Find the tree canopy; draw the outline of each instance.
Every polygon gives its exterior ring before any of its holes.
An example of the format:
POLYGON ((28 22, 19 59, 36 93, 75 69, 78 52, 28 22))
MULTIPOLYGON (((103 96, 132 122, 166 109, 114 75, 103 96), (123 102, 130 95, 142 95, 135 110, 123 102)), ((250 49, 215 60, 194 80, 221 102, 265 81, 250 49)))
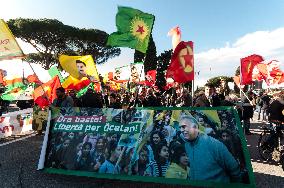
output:
POLYGON ((224 79, 226 83, 231 82, 233 82, 233 78, 232 77, 222 76, 216 76, 218 77, 209 78, 211 79, 207 80, 207 84, 211 85, 215 87, 220 87, 221 83, 221 78, 223 81, 224 79))
POLYGON ((7 22, 8 25, 13 34, 18 38, 32 45, 36 49, 38 53, 27 54, 26 61, 33 63, 41 64, 42 67, 47 70, 53 65, 58 63, 58 55, 62 54, 73 55, 92 55, 96 63, 100 64, 106 62, 110 58, 120 55, 120 48, 110 47, 106 46, 106 42, 108 37, 107 33, 103 31, 95 29, 82 29, 71 26, 65 25, 61 22, 55 19, 28 19, 18 18, 16 19, 12 19, 7 22))
POLYGON ((158 59, 157 67, 156 69, 157 73, 156 78, 156 84, 160 90, 163 90, 163 87, 167 85, 166 84, 165 73, 169 65, 173 51, 171 50, 167 50, 160 54, 157 59, 158 59))

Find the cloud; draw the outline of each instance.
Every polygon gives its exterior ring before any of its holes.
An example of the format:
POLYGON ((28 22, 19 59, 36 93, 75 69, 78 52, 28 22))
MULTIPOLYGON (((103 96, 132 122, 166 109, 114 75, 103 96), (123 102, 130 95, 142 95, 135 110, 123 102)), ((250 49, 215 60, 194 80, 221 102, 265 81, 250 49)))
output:
POLYGON ((200 74, 195 78, 196 85, 201 85, 205 84, 207 79, 217 76, 234 76, 235 72, 240 63, 240 58, 242 58, 252 54, 258 54, 264 57, 264 59, 275 59, 281 62, 284 62, 284 27, 275 30, 269 31, 258 31, 251 33, 246 34, 235 41, 231 46, 229 41, 221 48, 211 49, 207 51, 195 54, 195 71, 200 71, 200 74))

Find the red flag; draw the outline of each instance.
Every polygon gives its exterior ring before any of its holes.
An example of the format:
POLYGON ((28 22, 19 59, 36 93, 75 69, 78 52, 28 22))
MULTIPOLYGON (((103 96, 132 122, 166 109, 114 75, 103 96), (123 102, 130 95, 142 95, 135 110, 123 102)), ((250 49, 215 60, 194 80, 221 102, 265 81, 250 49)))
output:
POLYGON ((145 79, 145 85, 148 86, 154 86, 155 85, 156 77, 156 70, 151 70, 149 71, 148 71, 145 77, 146 81, 145 79))
POLYGON ((251 84, 252 82, 252 76, 253 68, 258 64, 263 61, 264 61, 263 57, 259 55, 254 54, 247 57, 241 59, 241 72, 242 76, 241 83, 242 85, 251 84))
POLYGON ((113 72, 109 72, 108 75, 108 80, 113 80, 114 78, 113 72))
POLYGON ((55 76, 55 77, 46 83, 41 85, 42 86, 37 87, 34 91, 34 97, 35 103, 42 107, 47 106, 47 104, 51 104, 56 97, 56 89, 60 87, 61 87, 60 80, 58 76, 55 76))
POLYGON ((267 64, 263 63, 260 63, 256 65, 253 70, 252 75, 252 80, 259 80, 257 81, 263 80, 267 81, 268 75, 268 68, 267 64))
POLYGON ((42 83, 39 79, 37 75, 35 74, 31 75, 30 74, 27 78, 28 82, 31 83, 35 83, 39 85, 43 84, 42 83))
POLYGON ((185 83, 189 81, 194 80, 194 68, 193 49, 193 42, 191 41, 187 42, 181 41, 175 49, 171 59, 171 62, 167 70, 166 77, 167 78, 173 78, 174 81, 180 83, 185 83))

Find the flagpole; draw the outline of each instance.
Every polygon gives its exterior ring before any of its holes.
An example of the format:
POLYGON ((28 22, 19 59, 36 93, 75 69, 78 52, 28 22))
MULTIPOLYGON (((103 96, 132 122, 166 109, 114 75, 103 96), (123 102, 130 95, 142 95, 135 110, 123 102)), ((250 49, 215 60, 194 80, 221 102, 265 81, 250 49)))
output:
POLYGON ((192 95, 191 99, 191 103, 193 107, 194 106, 193 102, 194 94, 194 78, 192 81, 192 89, 191 87, 192 92, 191 90, 192 94, 190 95, 192 95))
POLYGON ((242 98, 242 86, 241 88, 242 82, 242 72, 241 69, 242 71, 242 67, 241 63, 242 65, 241 60, 240 58, 240 98, 242 98))

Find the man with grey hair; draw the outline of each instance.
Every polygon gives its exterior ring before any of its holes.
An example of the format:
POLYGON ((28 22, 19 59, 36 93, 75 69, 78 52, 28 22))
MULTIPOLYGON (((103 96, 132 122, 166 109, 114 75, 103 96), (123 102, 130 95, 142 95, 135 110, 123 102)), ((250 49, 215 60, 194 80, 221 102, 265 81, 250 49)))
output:
POLYGON ((204 180, 220 182, 235 182, 240 181, 240 168, 238 163, 232 155, 228 150, 224 144, 214 138, 202 133, 198 131, 198 122, 191 116, 182 116, 180 119, 179 126, 181 131, 180 138, 184 145, 187 154, 189 159, 190 167, 190 180, 204 180))

